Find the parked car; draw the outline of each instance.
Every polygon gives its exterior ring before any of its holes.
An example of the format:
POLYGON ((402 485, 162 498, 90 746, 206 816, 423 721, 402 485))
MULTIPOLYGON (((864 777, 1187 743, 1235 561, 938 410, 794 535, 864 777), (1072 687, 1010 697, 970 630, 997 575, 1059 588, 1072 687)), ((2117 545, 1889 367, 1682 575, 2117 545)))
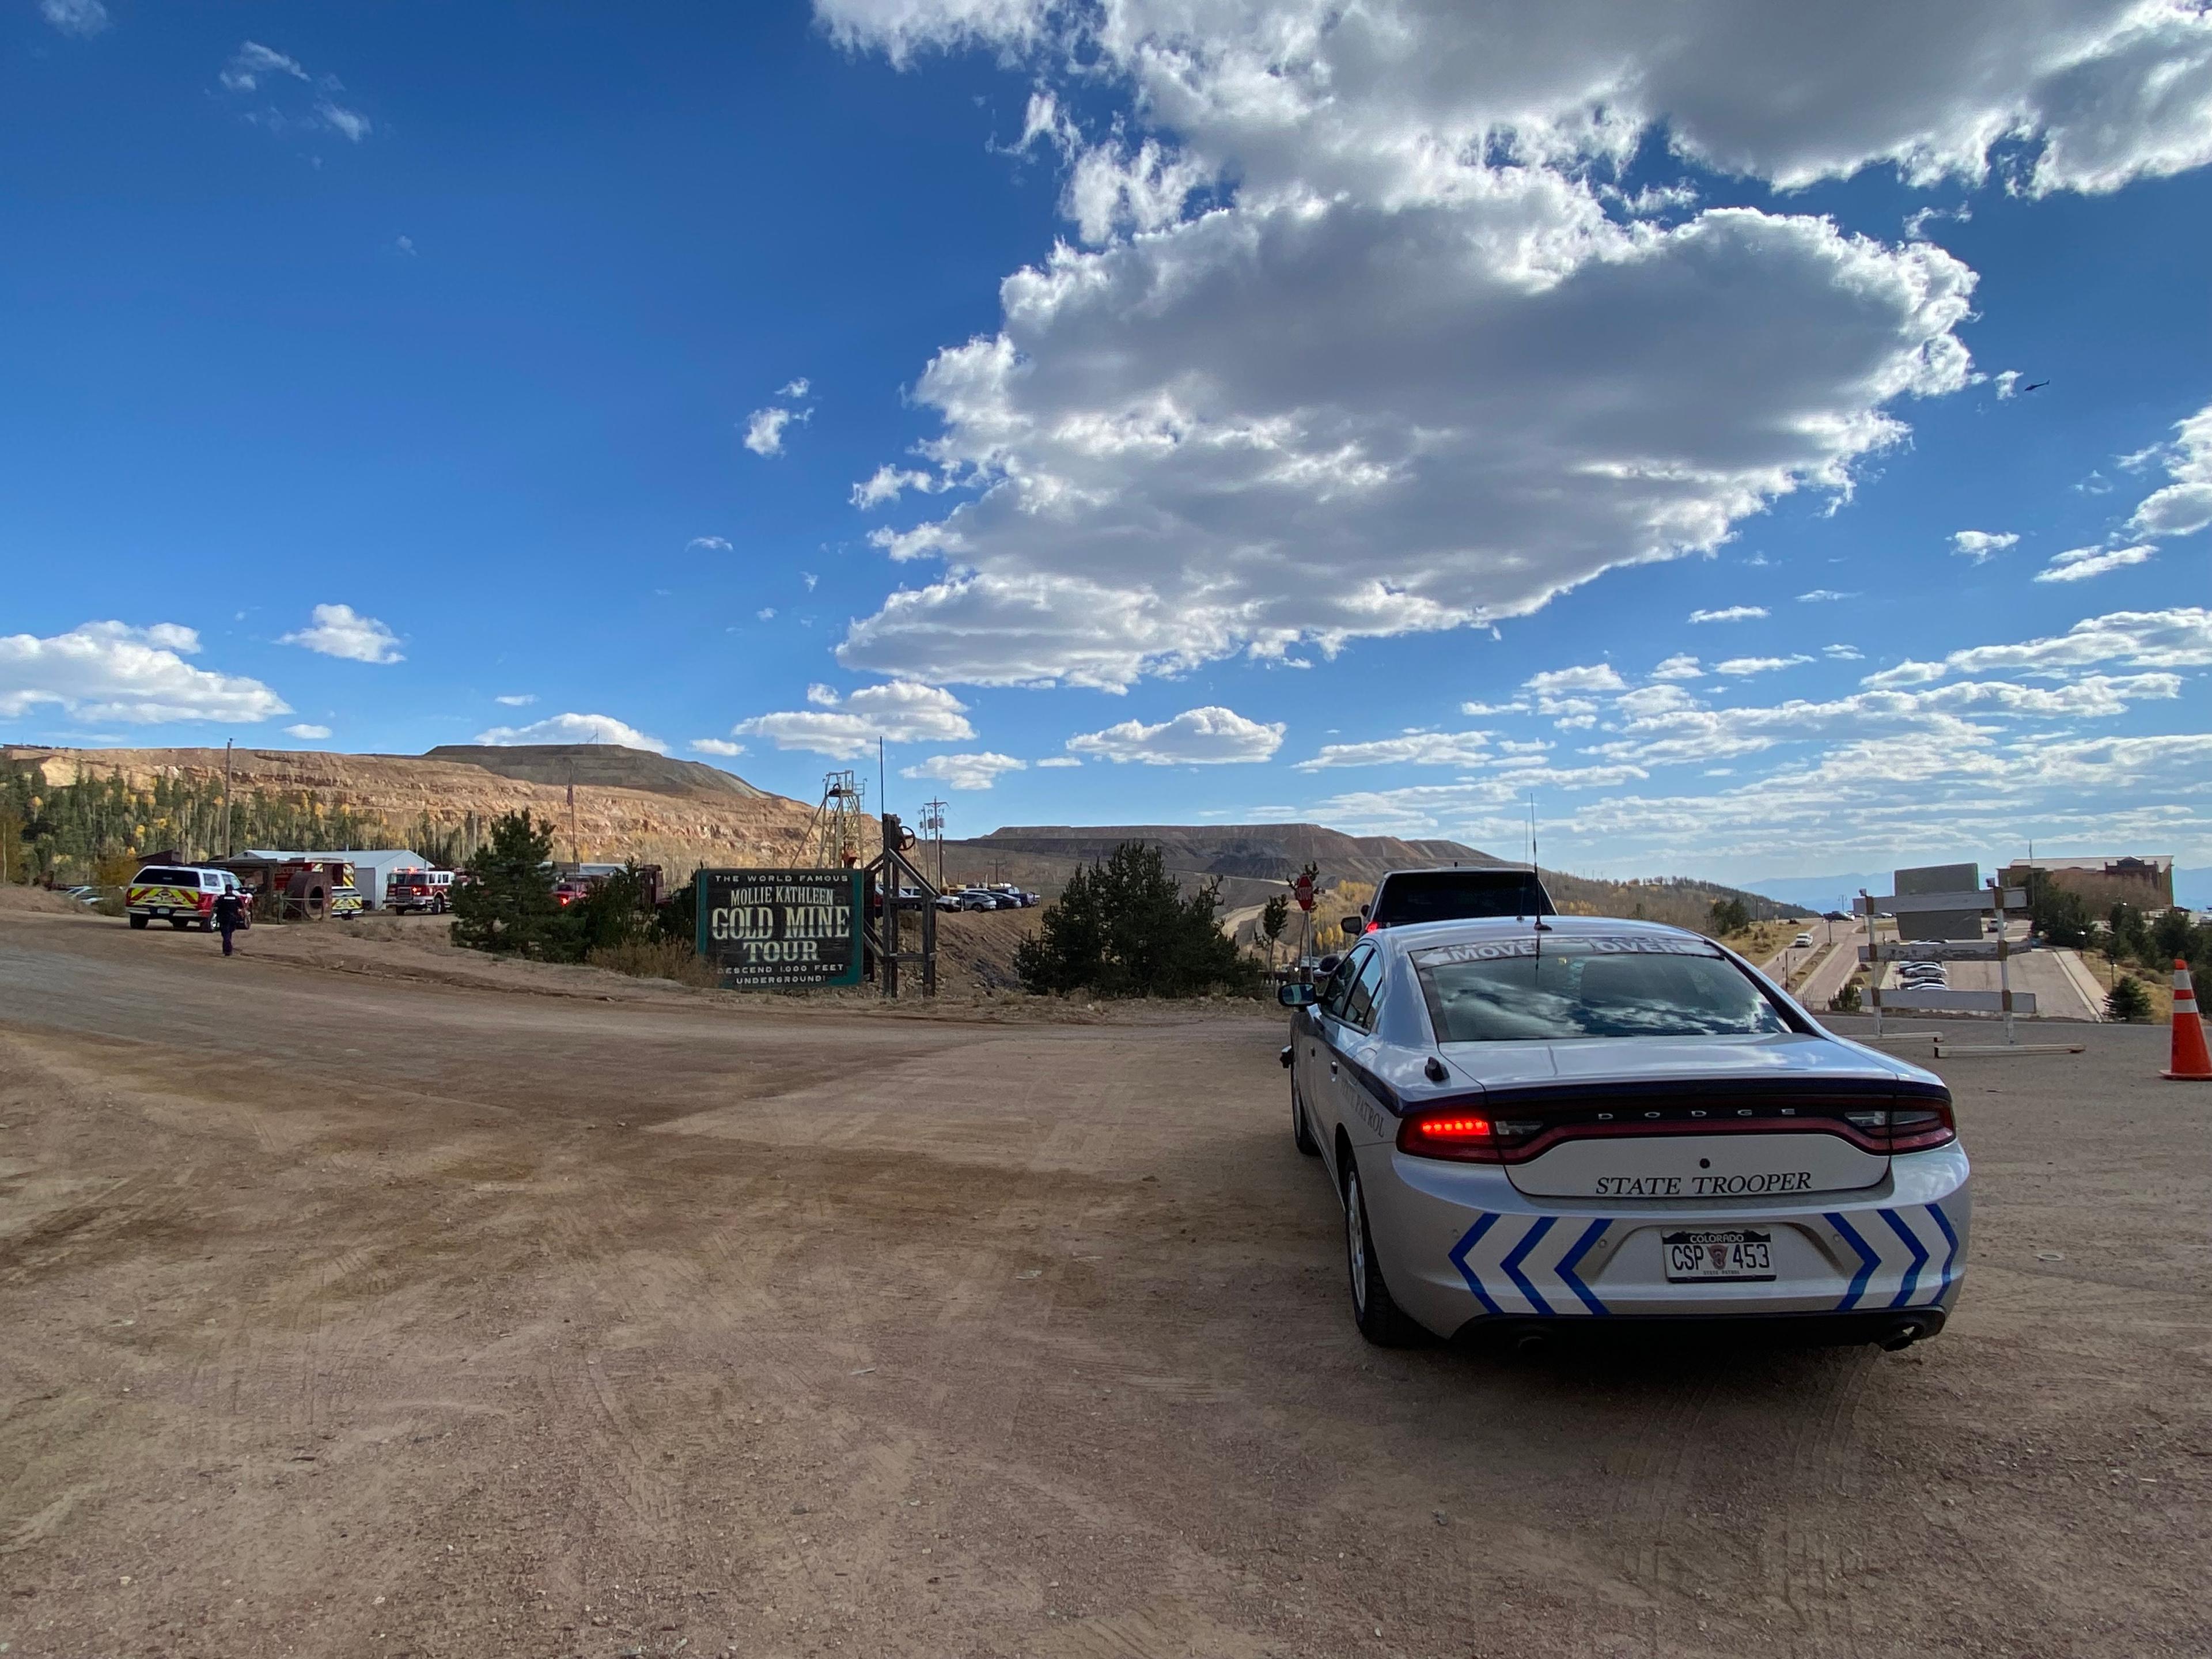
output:
POLYGON ((1516 866, 1455 866, 1389 872, 1382 877, 1371 902, 1355 917, 1345 917, 1341 926, 1349 936, 1389 927, 1450 921, 1556 915, 1556 907, 1534 869, 1516 866))
POLYGON ((1297 1149, 1321 1160, 1342 1209, 1352 1317, 1365 1337, 1385 1346, 1464 1334, 1527 1347, 1574 1327, 1602 1328, 1626 1316, 1709 1329, 1737 1322, 1792 1328, 1821 1339, 1899 1348, 1940 1333, 1956 1302, 1969 1249, 1969 1170, 1943 1080, 1902 1059, 1838 1038, 1732 953, 1688 932, 1637 921, 1559 916, 1542 931, 1510 919, 1383 930, 1358 940, 1328 985, 1285 984, 1278 1000, 1296 1011, 1281 1060, 1290 1072, 1290 1123, 1297 1149))
POLYGON ((963 889, 959 894, 961 909, 974 911, 990 911, 1001 908, 998 896, 981 888, 963 889))
POLYGON ((125 890, 125 910, 130 927, 141 931, 159 919, 179 932, 195 927, 204 932, 214 930, 214 902, 226 893, 238 895, 244 906, 240 926, 251 927, 252 894, 230 872, 193 866, 148 866, 139 870, 125 890))
POLYGON ((963 902, 963 896, 958 890, 948 890, 938 894, 934 901, 935 908, 941 911, 957 912, 969 908, 963 902))

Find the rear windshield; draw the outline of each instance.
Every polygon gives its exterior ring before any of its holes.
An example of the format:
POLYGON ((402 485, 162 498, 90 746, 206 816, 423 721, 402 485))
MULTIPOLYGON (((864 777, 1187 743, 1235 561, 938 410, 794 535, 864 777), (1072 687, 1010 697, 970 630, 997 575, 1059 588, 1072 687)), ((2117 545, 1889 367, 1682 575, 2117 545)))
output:
POLYGON ((1555 914, 1552 902, 1533 872, 1506 870, 1503 871, 1446 871, 1396 873, 1387 876, 1370 920, 1386 927, 1443 921, 1555 914))
POLYGON ((181 886, 198 889, 201 884, 201 872, 195 869, 160 866, 149 866, 140 871, 132 884, 181 886))
POLYGON ((1412 956, 1441 1042, 1613 1037, 1779 1034, 1793 1029, 1778 1008, 1729 960, 1693 941, 1649 938, 1539 939, 1534 936, 1419 951, 1412 956))

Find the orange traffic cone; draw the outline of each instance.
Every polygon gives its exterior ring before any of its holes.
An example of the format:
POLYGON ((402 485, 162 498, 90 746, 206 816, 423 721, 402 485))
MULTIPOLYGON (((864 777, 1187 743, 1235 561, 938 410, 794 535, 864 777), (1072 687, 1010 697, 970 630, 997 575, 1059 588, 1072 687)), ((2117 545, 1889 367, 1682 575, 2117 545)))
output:
POLYGON ((2203 1024, 2196 1005, 2190 969, 2185 960, 2176 958, 2172 979, 2172 1017, 2171 1068, 2160 1073, 2166 1079, 2212 1081, 2212 1054, 2209 1054, 2203 1024))

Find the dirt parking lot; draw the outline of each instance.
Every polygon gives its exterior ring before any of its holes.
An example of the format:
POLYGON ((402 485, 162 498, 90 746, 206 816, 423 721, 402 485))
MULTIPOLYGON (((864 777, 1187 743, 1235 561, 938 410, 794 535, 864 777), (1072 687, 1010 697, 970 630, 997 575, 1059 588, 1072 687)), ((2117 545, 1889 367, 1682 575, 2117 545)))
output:
POLYGON ((896 1019, 631 986, 614 1002, 583 969, 447 984, 320 964, 255 935, 227 963, 211 941, 79 915, 0 910, 0 1650, 22 1656, 2156 1656, 2209 1651, 2212 1091, 2159 1083, 2162 1030, 2085 1025, 2083 1056, 1946 1060, 1977 1173, 1976 1227, 1962 1310, 1944 1338, 1909 1352, 1605 1350, 1531 1363, 1367 1348, 1346 1312, 1335 1201, 1288 1137, 1278 1019, 1241 1013, 1146 1024, 896 1019))

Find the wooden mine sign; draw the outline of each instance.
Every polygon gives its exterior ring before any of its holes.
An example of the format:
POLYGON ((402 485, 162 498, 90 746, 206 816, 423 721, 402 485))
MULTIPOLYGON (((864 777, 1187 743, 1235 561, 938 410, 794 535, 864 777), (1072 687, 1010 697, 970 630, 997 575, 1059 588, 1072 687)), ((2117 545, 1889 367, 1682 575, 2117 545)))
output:
POLYGON ((863 967, 862 874, 860 871, 813 868, 793 870, 700 870, 695 877, 697 954, 716 964, 726 988, 784 989, 860 983, 863 967))

